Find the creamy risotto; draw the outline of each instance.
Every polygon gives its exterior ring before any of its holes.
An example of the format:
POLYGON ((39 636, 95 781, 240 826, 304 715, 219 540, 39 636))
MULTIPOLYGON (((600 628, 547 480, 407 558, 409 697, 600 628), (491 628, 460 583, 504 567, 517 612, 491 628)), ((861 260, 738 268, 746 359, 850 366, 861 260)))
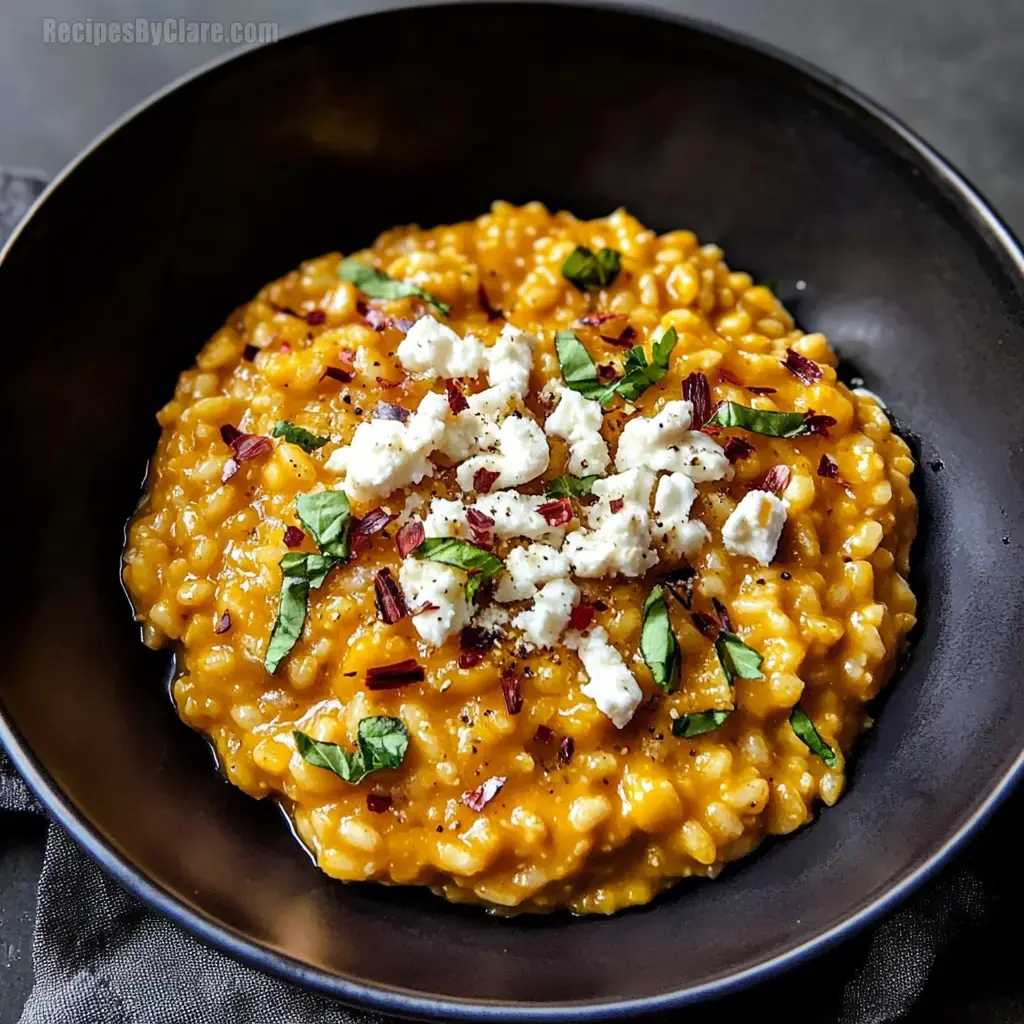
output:
POLYGON ((317 257, 264 289, 207 342, 158 417, 162 430, 144 502, 131 524, 123 574, 151 647, 174 641, 180 665, 173 692, 181 718, 213 739, 228 779, 254 797, 279 797, 323 871, 342 880, 426 885, 450 899, 507 908, 607 913, 645 901, 686 875, 712 877, 763 839, 807 825, 819 800, 832 806, 844 789, 845 754, 868 721, 864 706, 887 680, 915 618, 915 600, 905 580, 916 521, 911 455, 876 398, 839 384, 827 338, 801 332, 770 289, 727 267, 721 250, 679 230, 658 236, 622 210, 595 222, 499 202, 477 220, 439 228, 394 228, 364 252, 317 257))

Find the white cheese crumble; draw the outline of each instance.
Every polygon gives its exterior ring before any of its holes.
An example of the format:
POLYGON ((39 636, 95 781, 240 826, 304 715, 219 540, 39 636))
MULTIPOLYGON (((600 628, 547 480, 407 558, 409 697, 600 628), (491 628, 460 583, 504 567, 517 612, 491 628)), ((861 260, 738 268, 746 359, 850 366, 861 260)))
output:
POLYGON ((499 635, 504 635, 505 629, 510 623, 510 613, 505 609, 492 604, 477 612, 473 618, 474 624, 481 628, 499 635))
POLYGON ((503 417, 516 410, 519 404, 516 395, 507 388, 496 386, 467 397, 468 408, 450 418, 443 438, 437 447, 453 461, 461 461, 472 455, 497 449, 500 441, 500 423, 503 417))
POLYGON ((509 415, 502 421, 498 430, 497 451, 475 456, 462 463, 456 471, 457 480, 463 490, 473 490, 475 474, 482 468, 499 474, 493 486, 500 488, 508 488, 525 484, 544 473, 549 463, 549 445, 541 429, 535 421, 523 415, 509 415))
POLYGON ((493 386, 502 387, 522 397, 527 396, 533 363, 533 351, 536 344, 536 337, 507 323, 492 347, 483 350, 483 358, 487 369, 488 381, 493 386))
POLYGON ((570 457, 567 467, 567 472, 578 477, 605 473, 611 461, 607 444, 600 433, 603 420, 601 405, 598 401, 589 399, 553 380, 544 390, 548 394, 559 398, 557 407, 547 419, 544 428, 547 435, 561 438, 568 443, 570 457))
POLYGON ((722 536, 725 547, 732 554, 751 557, 764 566, 769 565, 774 557, 787 517, 788 503, 769 492, 751 489, 742 499, 723 525, 722 536))
POLYGON ((535 648, 553 647, 568 624, 573 608, 580 596, 579 588, 568 579, 555 579, 545 584, 537 594, 531 607, 518 615, 512 621, 512 625, 522 631, 527 642, 535 648))
POLYGON ((678 400, 667 403, 657 415, 651 418, 636 417, 625 424, 620 435, 616 458, 616 468, 620 471, 640 467, 653 471, 663 471, 684 473, 696 482, 732 479, 733 470, 722 448, 705 434, 689 429, 692 421, 692 406, 688 401, 678 400))
POLYGON ((439 646, 470 622, 470 610, 465 594, 466 573, 436 562, 407 557, 402 563, 399 573, 399 579, 408 607, 413 610, 427 603, 437 606, 436 610, 431 610, 412 616, 412 623, 421 638, 432 645, 439 646))
POLYGON ((534 540, 546 540, 560 544, 565 531, 561 528, 551 527, 537 510, 549 500, 544 496, 524 495, 512 490, 503 490, 483 495, 472 506, 495 521, 493 531, 496 537, 524 537, 534 540))
POLYGON ((689 514, 697 495, 697 490, 692 480, 684 474, 674 473, 661 477, 655 497, 655 516, 651 531, 655 540, 666 547, 672 555, 693 558, 710 538, 710 532, 703 522, 689 519, 689 514))
POLYGON ((654 474, 645 469, 635 468, 594 482, 592 492, 599 500, 588 508, 588 518, 592 526, 598 526, 611 512, 611 502, 617 499, 639 506, 645 510, 649 510, 651 493, 654 487, 654 474))
POLYGON ((505 571, 501 576, 495 591, 495 600, 504 603, 529 599, 537 593, 539 585, 569 575, 570 567, 568 558, 553 547, 542 543, 533 543, 525 547, 518 547, 511 550, 505 560, 505 571))
POLYGON ((589 532, 581 530, 568 534, 563 546, 563 553, 568 556, 573 572, 580 577, 593 578, 620 573, 628 578, 642 575, 658 561, 658 554, 652 549, 648 508, 627 500, 619 512, 610 512, 602 518, 598 528, 589 532))
POLYGON ((471 334, 463 338, 452 329, 431 316, 423 316, 414 323, 398 347, 397 355, 403 367, 409 371, 431 377, 476 377, 480 372, 484 362, 484 348, 481 342, 471 334))
POLYGON ((617 650, 608 643, 608 635, 603 627, 597 626, 585 634, 570 632, 564 637, 566 646, 576 651, 590 680, 581 689, 582 693, 592 699, 600 711, 609 717, 617 729, 622 729, 630 720, 643 699, 642 691, 617 650))
POLYGON ((442 537, 459 538, 467 536, 469 532, 466 517, 466 508, 462 501, 434 497, 431 502, 427 516, 423 519, 424 533, 426 538, 437 538, 442 537))
POLYGON ((403 526, 408 523, 415 513, 424 506, 425 502, 424 498, 420 495, 415 493, 411 493, 406 496, 403 507, 398 516, 396 523, 398 527, 403 526))
POLYGON ((418 408, 405 422, 377 419, 362 422, 357 428, 350 444, 333 452, 323 465, 327 471, 345 474, 345 490, 356 502, 386 496, 397 489, 419 483, 424 477, 432 475, 434 468, 429 459, 444 434, 449 409, 445 395, 430 393, 425 395, 418 408))

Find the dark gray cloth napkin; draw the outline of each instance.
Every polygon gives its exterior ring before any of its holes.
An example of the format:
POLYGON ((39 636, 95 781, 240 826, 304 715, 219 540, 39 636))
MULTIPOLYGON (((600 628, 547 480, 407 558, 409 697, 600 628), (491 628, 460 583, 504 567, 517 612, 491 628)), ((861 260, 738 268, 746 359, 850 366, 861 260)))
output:
MULTIPOLYGON (((1017 1023, 1024 1021, 1024 989, 1015 955, 1024 900, 1015 852, 1019 847, 1016 825, 1024 800, 1018 795, 966 855, 870 933, 756 991, 722 1000, 708 1009, 682 1012, 671 1019, 690 1021, 730 1020, 772 1004, 809 1024, 886 1024, 891 1021, 1017 1023)), ((314 1020, 326 1024, 379 1024, 385 1018, 349 1010, 239 964, 197 941, 126 893, 81 852, 61 827, 50 821, 38 894, 38 910, 33 946, 34 985, 19 1024, 297 1024, 314 1020)), ((0 170, 0 240, 1 244, 43 188, 41 179, 0 170)), ((43 813, 0 750, 0 831, 6 814, 43 813)))

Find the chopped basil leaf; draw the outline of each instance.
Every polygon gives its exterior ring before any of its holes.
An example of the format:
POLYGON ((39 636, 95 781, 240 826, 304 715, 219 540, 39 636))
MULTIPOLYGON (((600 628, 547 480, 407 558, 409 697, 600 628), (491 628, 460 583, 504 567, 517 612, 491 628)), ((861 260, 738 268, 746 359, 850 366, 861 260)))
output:
POLYGON ((652 347, 652 364, 648 364, 645 351, 641 346, 635 346, 629 350, 624 361, 624 376, 614 383, 615 390, 628 402, 635 402, 648 387, 662 379, 667 372, 671 356, 678 339, 677 333, 674 327, 669 327, 652 347))
POLYGON ((721 630, 714 643, 714 648, 723 671, 730 686, 734 684, 735 678, 759 680, 765 678, 759 670, 763 660, 759 653, 743 643, 737 635, 726 630, 721 630))
POLYGON ((349 548, 350 503, 344 491, 328 490, 311 494, 301 494, 295 499, 298 517, 312 537, 322 553, 342 560, 347 559, 349 548))
POLYGON ((319 588, 323 583, 330 570, 342 560, 333 556, 318 554, 291 552, 282 557, 279 564, 283 574, 287 578, 297 579, 306 582, 314 589, 319 588))
POLYGON ((643 621, 640 645, 641 653, 657 685, 666 692, 672 693, 678 689, 681 657, 679 646, 673 631, 662 586, 655 586, 644 603, 643 610, 643 621))
POLYGON ((339 278, 351 283, 368 297, 389 300, 394 300, 412 296, 420 297, 433 306, 445 317, 449 315, 451 306, 435 298, 417 285, 408 282, 396 281, 383 272, 351 258, 342 261, 338 269, 339 278))
POLYGON ((398 768, 402 763, 408 747, 408 731, 401 719, 383 716, 372 716, 360 720, 357 729, 357 751, 351 754, 339 745, 316 740, 298 730, 293 731, 297 750, 308 764, 331 771, 346 782, 357 784, 370 774, 378 770, 398 768))
POLYGON ((314 434, 286 420, 276 422, 271 432, 273 437, 283 437, 288 442, 299 446, 309 453, 325 445, 330 438, 314 434))
POLYGON ((806 414, 798 412, 784 412, 755 409, 732 402, 723 402, 706 423, 713 426, 741 428, 758 434, 783 438, 793 438, 809 432, 806 427, 806 414))
POLYGON ((564 383, 570 388, 590 399, 599 401, 603 405, 607 405, 615 395, 617 381, 607 385, 600 382, 596 365, 583 345, 571 330, 563 330, 555 334, 555 345, 564 383))
POLYGON ((789 719, 792 728, 800 740, 806 744, 811 751, 822 759, 829 768, 837 768, 838 760, 832 747, 823 740, 809 716, 798 706, 792 710, 789 719))
POLYGON ((504 564, 498 557, 487 551, 466 542, 450 538, 427 538, 411 554, 415 557, 431 560, 466 570, 478 570, 466 581, 466 599, 472 603, 482 583, 504 569, 504 564))
POLYGON ((549 482, 547 486, 546 494, 547 498, 573 497, 580 498, 591 494, 594 482, 599 479, 599 475, 591 475, 579 477, 568 475, 563 475, 549 482))
POLYGON ((673 722, 672 729, 673 736, 680 738, 692 738, 712 731, 720 727, 726 720, 731 712, 727 710, 714 710, 681 716, 673 722))
POLYGON ((621 267, 621 256, 618 251, 607 248, 600 249, 596 254, 584 246, 578 246, 564 261, 561 270, 563 276, 582 291, 596 291, 611 284, 619 274, 621 267))
POLYGON ((264 660, 265 671, 273 674, 301 636, 307 612, 309 584, 306 580, 296 577, 285 576, 281 588, 277 618, 271 634, 264 660))

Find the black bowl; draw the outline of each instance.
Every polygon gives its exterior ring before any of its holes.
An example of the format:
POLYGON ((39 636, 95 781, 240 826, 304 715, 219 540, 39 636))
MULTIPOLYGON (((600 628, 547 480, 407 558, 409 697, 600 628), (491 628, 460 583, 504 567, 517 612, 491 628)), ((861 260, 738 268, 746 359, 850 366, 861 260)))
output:
POLYGON ((1018 697, 1024 593, 1021 583, 1024 294, 1021 250, 970 187, 918 139, 846 88, 742 41, 682 22, 607 10, 511 4, 399 11, 323 27, 217 65, 166 92, 104 137, 56 183, 7 249, 0 276, 0 335, 5 339, 9 482, 0 738, 52 814, 126 887, 187 928, 240 959, 341 999, 394 1012, 455 1018, 596 1019, 682 1005, 759 979, 826 947, 891 907, 948 857, 1008 790, 1022 763, 1024 704, 1018 697), (164 690, 169 658, 142 648, 118 582, 122 527, 138 496, 140 475, 158 435, 153 415, 208 334, 264 283, 314 253, 361 247, 392 223, 453 221, 477 215, 496 197, 569 208, 587 218, 623 205, 659 231, 683 226, 723 245, 732 265, 775 280, 805 329, 822 329, 918 442, 923 520, 914 560, 922 615, 915 648, 856 758, 849 793, 813 825, 727 872, 718 882, 685 885, 647 908, 604 919, 499 919, 413 891, 338 885, 311 866, 270 806, 254 803, 213 773, 204 741, 177 721, 164 690))

